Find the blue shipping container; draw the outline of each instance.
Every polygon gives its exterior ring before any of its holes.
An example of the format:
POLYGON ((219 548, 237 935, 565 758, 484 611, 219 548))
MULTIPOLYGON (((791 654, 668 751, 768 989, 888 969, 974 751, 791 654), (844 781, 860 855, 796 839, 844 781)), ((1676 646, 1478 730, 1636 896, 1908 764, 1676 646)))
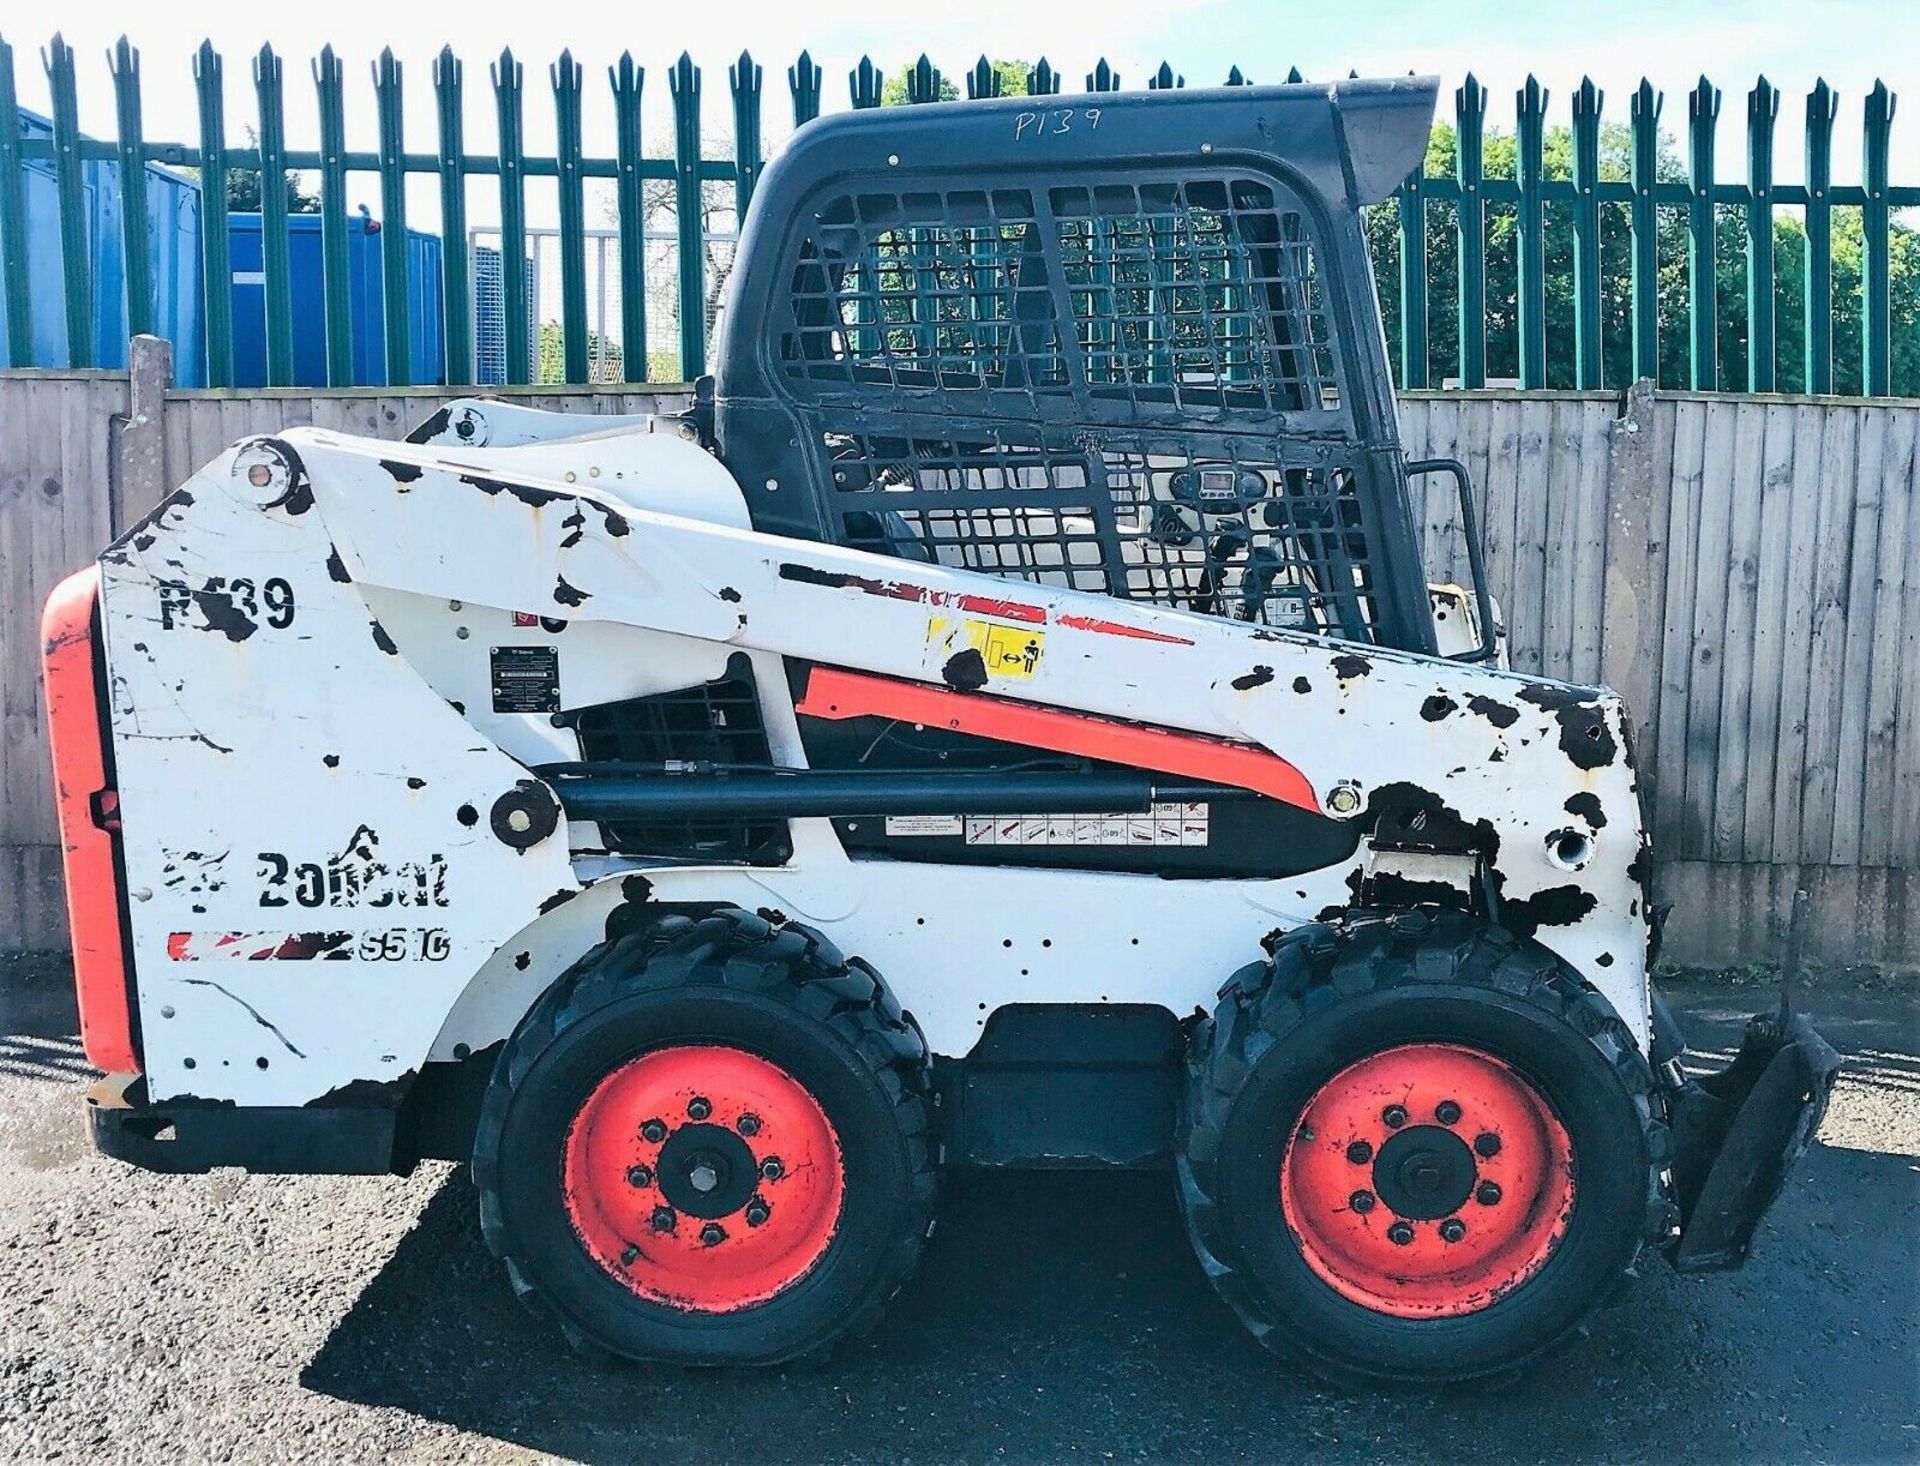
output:
MULTIPOLYGON (((203 381, 203 334, 201 310, 200 196, 197 182, 154 163, 147 165, 148 247, 153 293, 153 330, 174 343, 174 382, 195 387, 203 381)), ((88 258, 91 262, 92 365, 102 368, 125 368, 127 340, 121 190, 118 163, 90 159, 82 164, 88 258)), ((61 369, 71 365, 67 335, 59 213, 52 166, 49 160, 28 160, 23 164, 29 286, 32 304, 32 366, 61 369)), ((52 134, 49 119, 20 110, 22 138, 46 138, 52 134)), ((0 334, 5 332, 6 306, 0 298, 0 334)))
MULTIPOLYGON (((348 218, 348 276, 354 385, 388 386, 384 342, 384 278, 382 273, 380 225, 364 213, 348 218)), ((321 220, 317 214, 289 215, 289 259, 293 328, 293 386, 327 386, 321 220)), ((237 213, 230 216, 229 257, 233 312, 234 385, 241 388, 266 385, 265 303, 260 214, 237 213)), ((444 382, 444 344, 441 319, 441 239, 435 234, 409 229, 408 337, 410 374, 415 385, 444 382)))

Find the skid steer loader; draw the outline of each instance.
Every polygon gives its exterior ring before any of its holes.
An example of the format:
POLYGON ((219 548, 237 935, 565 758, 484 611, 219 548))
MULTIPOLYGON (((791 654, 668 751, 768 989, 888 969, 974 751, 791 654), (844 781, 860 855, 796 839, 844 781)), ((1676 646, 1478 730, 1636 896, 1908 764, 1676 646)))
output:
POLYGON ((700 1364, 785 1362, 868 1326, 917 1261, 943 1166, 1168 1167, 1206 1276, 1260 1338, 1328 1374, 1438 1381, 1508 1370, 1555 1342, 1654 1251, 1691 1270, 1736 1266, 1821 1115, 1837 1061, 1801 1016, 1759 1016, 1731 1069, 1695 1080, 1648 976, 1658 931, 1628 717, 1612 693, 1504 671, 1485 578, 1430 591, 1417 558, 1408 477, 1451 474, 1472 536, 1465 469, 1403 460, 1361 220, 1423 157, 1436 84, 1407 80, 922 106, 812 122, 767 171, 748 217, 712 377, 679 417, 572 418, 475 398, 449 404, 399 445, 306 428, 245 440, 203 468, 51 598, 44 655, 86 1051, 108 1076, 88 1099, 98 1148, 154 1171, 402 1172, 426 1156, 471 1160, 484 1234, 515 1288, 585 1350, 700 1364))

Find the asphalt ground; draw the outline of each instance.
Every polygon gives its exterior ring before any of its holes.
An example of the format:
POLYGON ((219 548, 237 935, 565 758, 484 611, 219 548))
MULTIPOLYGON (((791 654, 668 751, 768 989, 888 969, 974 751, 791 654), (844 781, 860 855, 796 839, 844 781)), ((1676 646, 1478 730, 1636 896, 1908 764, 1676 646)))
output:
MULTIPOLYGON (((1165 1175, 1007 1174, 951 1179, 925 1261, 875 1334, 808 1372, 722 1373, 584 1364, 516 1304, 478 1236, 473 1193, 462 1169, 434 1164, 405 1179, 150 1176, 91 1153, 80 1100, 88 1080, 63 967, 19 961, 0 965, 0 1457, 9 1460, 526 1459, 546 1455, 597 1462, 1170 1460, 1641 1461, 1876 1461, 1920 1458, 1920 1007, 1915 988, 1820 990, 1804 1003, 1851 1060, 1820 1138, 1762 1232, 1755 1261, 1738 1275, 1681 1280, 1657 1262, 1587 1329, 1514 1386, 1427 1393, 1330 1391, 1257 1348, 1206 1285, 1188 1249, 1165 1175)), ((1673 992, 1697 1048, 1727 1051, 1764 992, 1704 984, 1673 992)))

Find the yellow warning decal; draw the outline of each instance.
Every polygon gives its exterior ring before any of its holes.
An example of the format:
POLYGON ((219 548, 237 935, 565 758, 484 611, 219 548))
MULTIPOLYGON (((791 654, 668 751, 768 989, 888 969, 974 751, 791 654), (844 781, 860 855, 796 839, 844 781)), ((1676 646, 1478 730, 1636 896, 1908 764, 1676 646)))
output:
POLYGON ((1046 633, 1028 626, 1013 626, 972 618, 953 618, 936 614, 928 622, 928 644, 949 655, 969 646, 980 653, 988 678, 1011 680, 1028 680, 1034 676, 1041 659, 1046 633))

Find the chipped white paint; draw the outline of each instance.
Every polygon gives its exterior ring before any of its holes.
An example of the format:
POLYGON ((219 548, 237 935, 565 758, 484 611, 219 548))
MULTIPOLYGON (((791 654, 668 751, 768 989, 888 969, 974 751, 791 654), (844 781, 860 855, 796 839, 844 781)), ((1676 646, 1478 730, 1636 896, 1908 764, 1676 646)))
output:
MULTIPOLYGON (((489 649, 502 644, 555 648, 564 708, 701 683, 741 651, 754 663, 775 760, 804 765, 782 657, 939 685, 952 649, 936 623, 1017 600, 1044 650, 988 680, 988 694, 1258 744, 1295 765, 1321 800, 1343 787, 1382 802, 1429 798, 1495 835, 1501 909, 1578 968, 1645 1039, 1645 924, 1634 874, 1642 827, 1616 699, 1599 691, 751 532, 733 480, 701 449, 644 422, 581 438, 517 413, 506 446, 387 444, 307 427, 243 445, 213 462, 103 557, 103 603, 129 883, 155 893, 131 912, 140 1014, 154 1099, 184 1095, 295 1105, 359 1081, 384 1082, 505 1037, 538 992, 599 937, 628 877, 643 873, 655 900, 732 902, 804 919, 880 968, 941 1053, 964 1054, 994 1007, 1018 1001, 1147 1002, 1190 1013, 1273 932, 1343 905, 1374 851, 1300 878, 1166 881, 1152 876, 849 860, 827 820, 795 820, 792 859, 781 868, 699 867, 603 856, 593 825, 575 823, 521 852, 492 836, 487 812, 537 762, 578 757, 574 735, 543 714, 491 712, 489 649), (1569 831, 1588 845, 1576 869, 1563 858, 1569 831)), ((1469 859, 1420 860, 1420 879, 1468 880, 1469 859)))

